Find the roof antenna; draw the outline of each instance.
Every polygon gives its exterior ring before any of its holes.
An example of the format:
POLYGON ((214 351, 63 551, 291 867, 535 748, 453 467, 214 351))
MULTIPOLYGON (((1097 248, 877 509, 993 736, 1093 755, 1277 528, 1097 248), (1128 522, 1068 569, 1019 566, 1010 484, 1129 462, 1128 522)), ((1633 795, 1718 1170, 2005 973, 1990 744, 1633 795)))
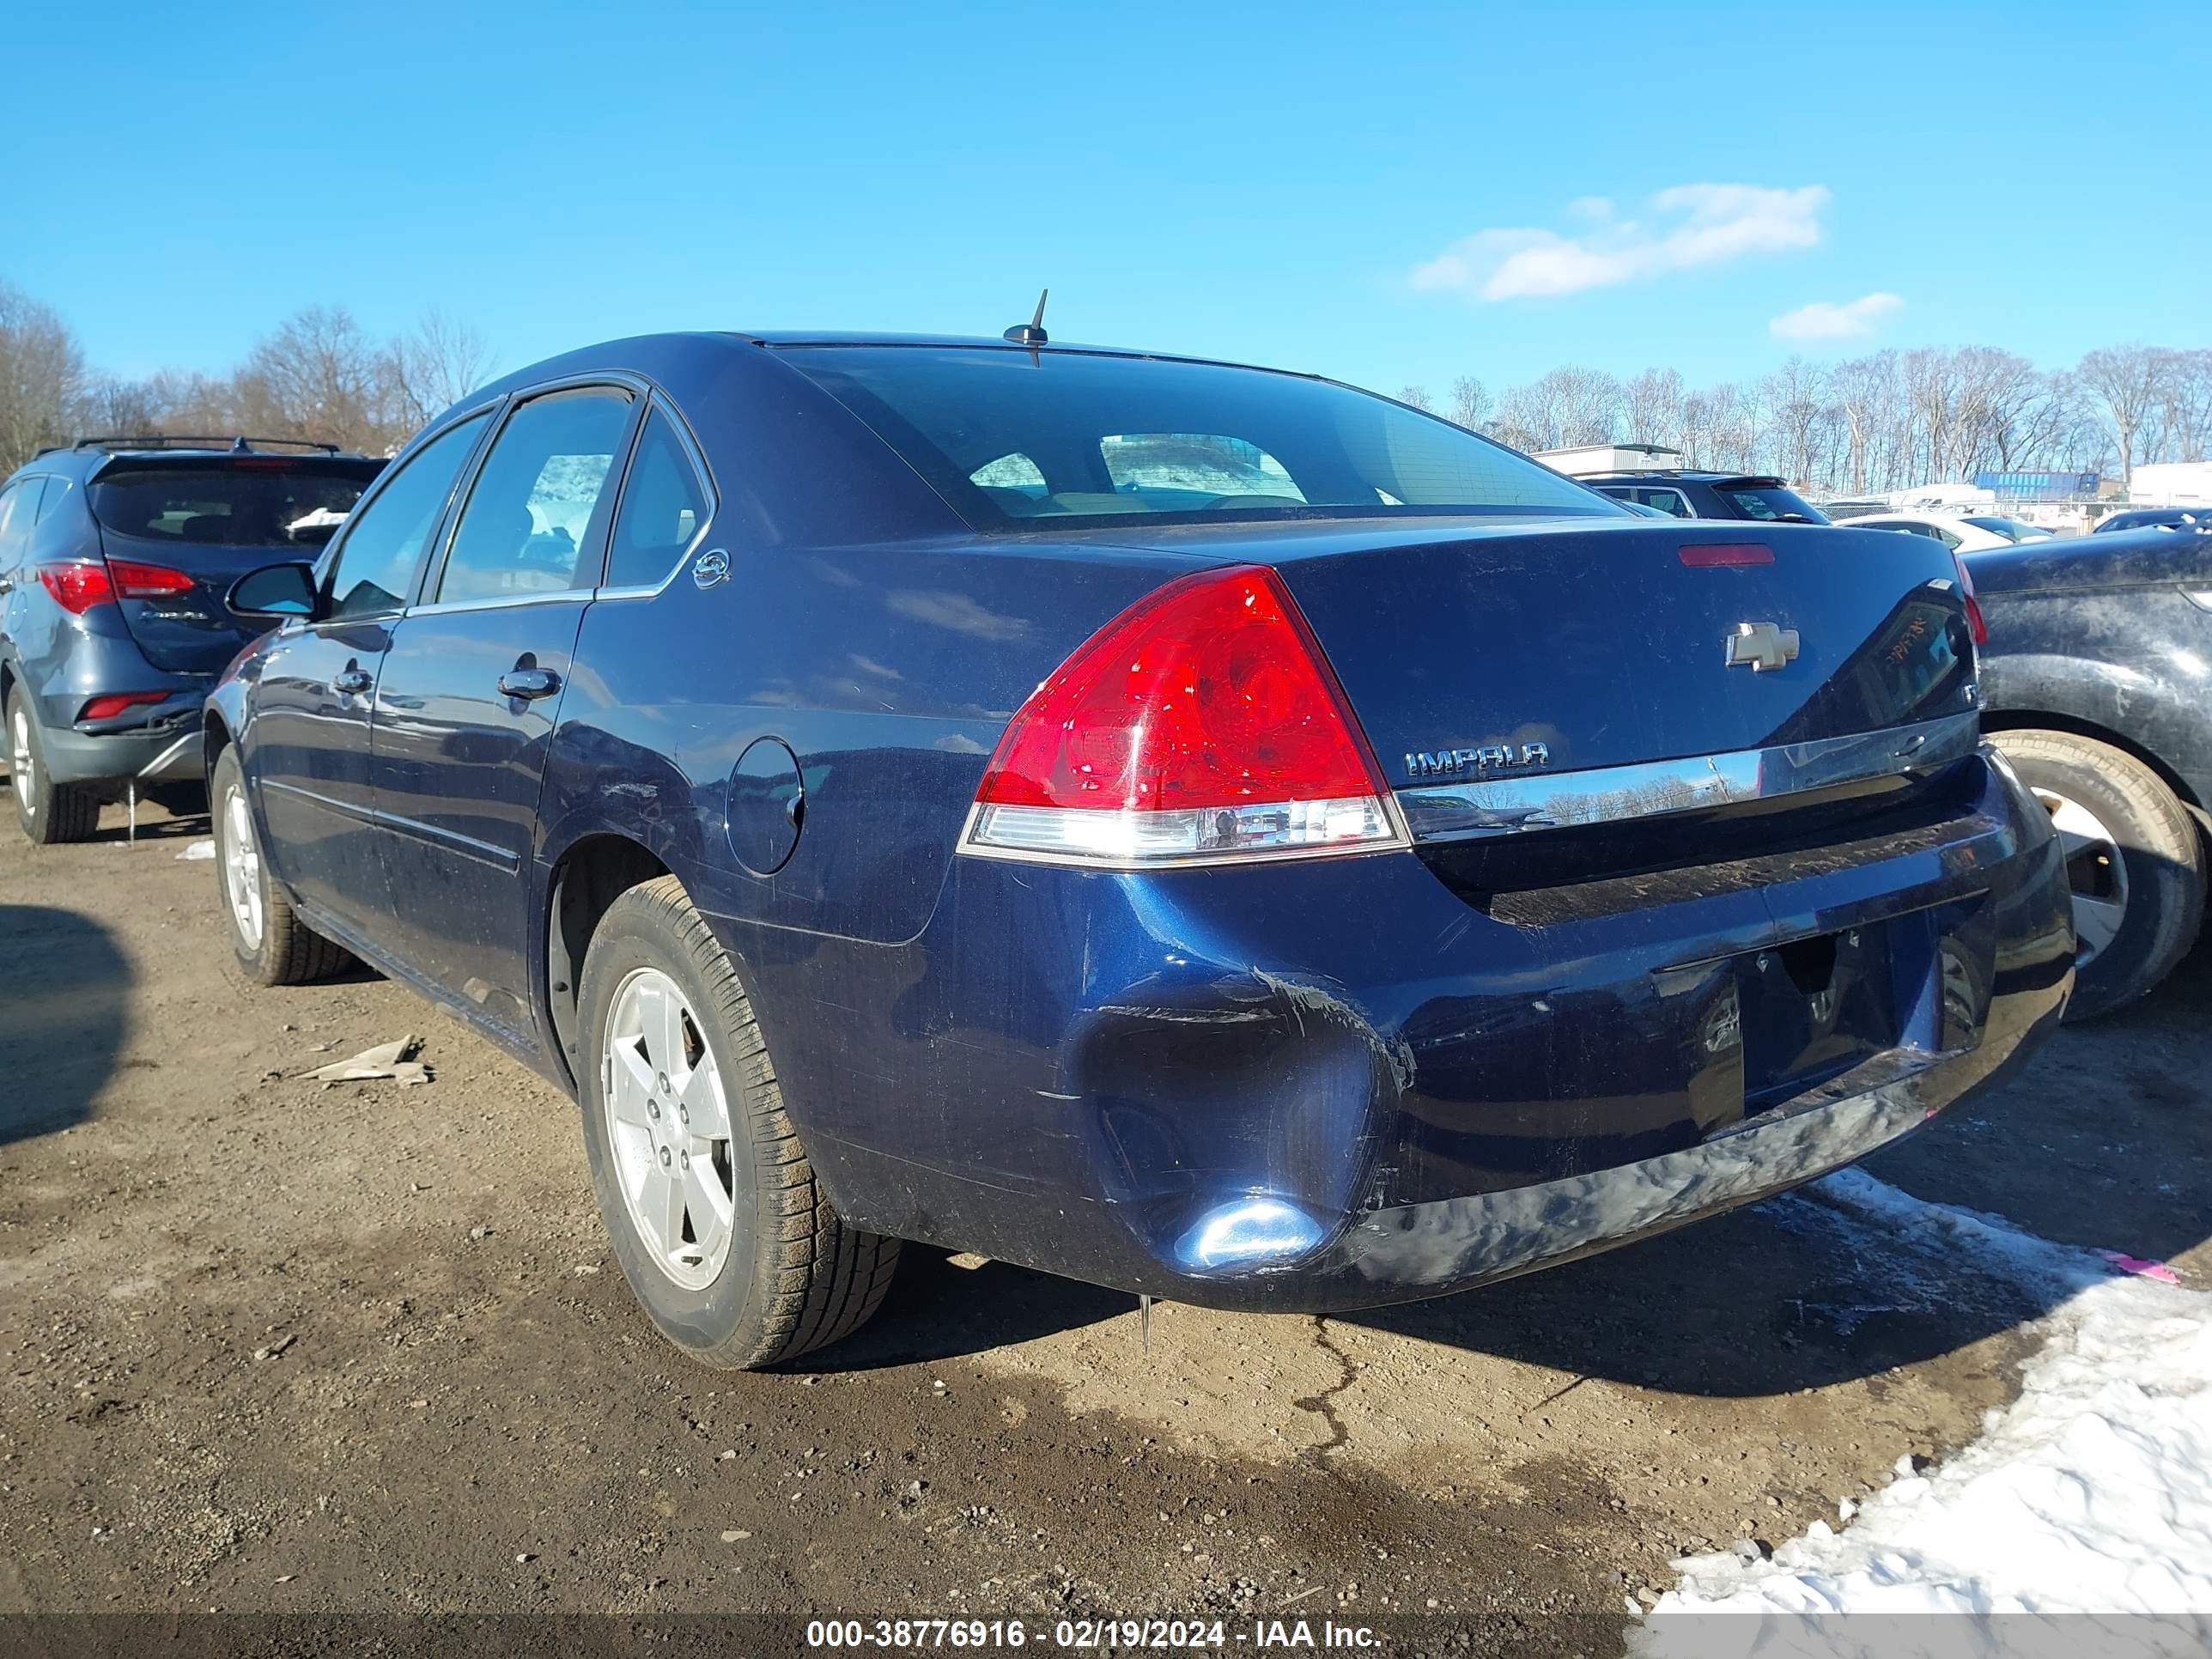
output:
POLYGON ((1002 337, 1009 342, 1034 348, 1048 343, 1048 337, 1042 324, 1048 293, 1048 288, 1042 290, 1032 320, 1025 325, 1017 325, 1005 330, 1002 337))

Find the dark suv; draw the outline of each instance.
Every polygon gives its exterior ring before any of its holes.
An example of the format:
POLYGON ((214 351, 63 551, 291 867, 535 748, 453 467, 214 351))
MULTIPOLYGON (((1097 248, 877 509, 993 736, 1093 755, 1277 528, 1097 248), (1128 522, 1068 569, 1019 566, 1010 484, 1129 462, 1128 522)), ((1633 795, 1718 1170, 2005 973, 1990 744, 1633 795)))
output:
POLYGON ((256 438, 92 438, 39 453, 0 487, 0 693, 18 822, 33 843, 80 841, 93 832, 100 803, 131 787, 198 783, 200 705, 221 669, 268 623, 236 617, 222 599, 231 581, 283 549, 319 550, 385 463, 327 447, 256 438))
POLYGON ((1657 471, 1599 475, 1579 481, 1615 499, 1656 509, 1675 518, 1826 524, 1832 520, 1790 489, 1783 479, 1772 476, 1674 470, 1657 471))

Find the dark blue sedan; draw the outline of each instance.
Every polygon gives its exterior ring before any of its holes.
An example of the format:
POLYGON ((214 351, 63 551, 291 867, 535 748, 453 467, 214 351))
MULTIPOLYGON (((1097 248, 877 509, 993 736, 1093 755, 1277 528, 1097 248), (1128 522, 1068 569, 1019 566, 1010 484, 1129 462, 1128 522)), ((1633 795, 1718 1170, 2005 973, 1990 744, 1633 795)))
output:
POLYGON ((246 974, 282 984, 362 958, 440 1001, 577 1098, 599 1200, 631 1287, 667 1336, 711 1364, 766 1365, 842 1337, 874 1311, 907 1238, 1153 1295, 1234 1308, 1322 1311, 1435 1296, 1647 1235, 1807 1180, 1917 1126, 2021 1056, 2063 1007, 2075 957, 2063 871, 2048 817, 1979 739, 1972 588, 1938 543, 1825 526, 1657 523, 1449 423, 1326 380, 1210 362, 1023 342, 697 335, 629 339, 513 374, 433 422, 364 498, 315 566, 273 565, 239 581, 233 607, 282 623, 234 664, 205 712, 223 915, 246 974))

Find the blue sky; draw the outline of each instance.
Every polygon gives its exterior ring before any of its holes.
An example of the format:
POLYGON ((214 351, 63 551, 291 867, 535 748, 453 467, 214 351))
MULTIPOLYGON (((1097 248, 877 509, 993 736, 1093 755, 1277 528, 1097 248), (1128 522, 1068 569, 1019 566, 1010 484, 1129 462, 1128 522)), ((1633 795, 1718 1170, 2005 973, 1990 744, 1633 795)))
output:
POLYGON ((1054 6, 143 8, 87 11, 33 0, 10 22, 8 124, 55 165, 9 190, 0 276, 58 307, 103 368, 227 368, 279 317, 310 304, 343 305, 374 331, 400 330, 433 304, 479 327, 507 369, 590 339, 671 327, 835 327, 990 333, 1023 316, 1048 282, 1056 336, 1267 361, 1390 389, 1472 372, 1495 389, 1570 361, 1622 373, 1666 362, 1696 380, 1759 374, 1794 351, 1826 356, 1879 344, 1995 343, 2055 365, 2103 343, 2212 344, 2212 128, 2191 93, 2212 40, 2206 4, 1623 7, 1054 6), (1778 337, 1773 321, 1810 306, 1813 337, 1778 337))

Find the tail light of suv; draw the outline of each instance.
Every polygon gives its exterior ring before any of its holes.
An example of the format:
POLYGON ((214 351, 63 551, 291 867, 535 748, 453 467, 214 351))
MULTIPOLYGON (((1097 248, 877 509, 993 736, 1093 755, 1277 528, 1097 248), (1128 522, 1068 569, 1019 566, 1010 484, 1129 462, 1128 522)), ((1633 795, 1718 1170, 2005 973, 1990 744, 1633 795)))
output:
POLYGON ((1028 698, 1009 725, 987 769, 963 837, 963 852, 1113 869, 1372 851, 1408 844, 1377 765, 1323 656, 1276 574, 1264 567, 1238 567, 1184 577, 1157 590, 1096 633, 1028 698))
POLYGON ((73 615, 81 615, 95 605, 127 599, 158 599, 191 591, 196 584, 191 575, 167 567, 138 562, 110 560, 104 562, 81 561, 48 563, 37 566, 38 579, 55 601, 73 615))

